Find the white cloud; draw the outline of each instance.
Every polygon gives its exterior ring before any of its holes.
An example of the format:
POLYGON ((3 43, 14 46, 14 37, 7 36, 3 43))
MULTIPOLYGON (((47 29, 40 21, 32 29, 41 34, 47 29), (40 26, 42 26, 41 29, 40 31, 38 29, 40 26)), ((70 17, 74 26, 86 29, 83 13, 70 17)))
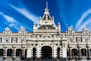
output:
POLYGON ((31 13, 26 9, 24 8, 18 8, 10 4, 10 6, 16 10, 27 18, 33 22, 36 22, 34 23, 38 24, 38 19, 40 18, 36 16, 31 13))
MULTIPOLYGON (((91 9, 87 10, 84 14, 83 13, 80 19, 78 21, 76 25, 77 30, 79 27, 82 28, 80 27, 82 23, 82 22, 88 15, 89 14, 91 13, 91 9)), ((88 22, 89 22, 89 21, 88 20, 88 22)))
POLYGON ((10 22, 9 27, 12 27, 19 31, 19 26, 17 24, 11 23, 10 22))
POLYGON ((13 23, 10 23, 9 26, 11 27, 15 27, 17 25, 13 23))
POLYGON ((15 22, 15 19, 7 15, 4 15, 4 18, 7 19, 8 22, 15 22))
POLYGON ((89 19, 81 25, 79 29, 77 30, 80 31, 87 25, 91 23, 91 18, 89 19))
POLYGON ((14 18, 5 14, 3 12, 0 12, 0 15, 2 15, 6 19, 7 22, 5 22, 5 24, 8 24, 9 27, 13 27, 18 30, 19 24, 14 18), (8 22, 8 23, 7 23, 8 22))
POLYGON ((1 15, 7 20, 5 21, 11 22, 15 22, 16 20, 10 16, 7 15, 2 12, 0 12, 0 16, 1 15))

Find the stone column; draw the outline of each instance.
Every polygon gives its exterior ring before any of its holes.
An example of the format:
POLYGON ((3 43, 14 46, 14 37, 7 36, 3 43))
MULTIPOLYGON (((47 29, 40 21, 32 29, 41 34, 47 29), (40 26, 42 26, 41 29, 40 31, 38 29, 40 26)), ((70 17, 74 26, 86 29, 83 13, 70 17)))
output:
POLYGON ((12 51, 12 59, 15 59, 16 57, 16 48, 13 48, 12 51))
POLYGON ((61 47, 60 54, 60 61, 67 61, 67 50, 64 46, 62 49, 61 47))
POLYGON ((70 47, 69 49, 69 57, 70 61, 72 59, 72 55, 70 47))
POLYGON ((32 61, 33 54, 32 56, 33 52, 31 47, 29 48, 27 48, 27 54, 26 61, 32 61))
POLYGON ((6 59, 7 57, 7 48, 4 48, 3 59, 6 59))
POLYGON ((63 51, 63 58, 66 58, 67 60, 67 50, 64 46, 63 51))
POLYGON ((25 48, 22 48, 22 54, 21 59, 24 60, 25 58, 25 48))
POLYGON ((60 58, 64 57, 63 56, 62 47, 60 50, 60 58))
POLYGON ((91 49, 87 48, 87 59, 91 58, 89 57, 90 55, 90 51, 89 50, 91 49))
POLYGON ((79 57, 81 60, 82 55, 81 52, 82 54, 81 49, 82 48, 79 48, 79 57))
POLYGON ((72 55, 71 48, 69 48, 70 60, 72 59, 72 55))
POLYGON ((52 61, 57 61, 57 47, 54 45, 52 48, 52 61))
POLYGON ((53 48, 52 54, 53 58, 57 58, 57 49, 58 48, 54 47, 53 48))
POLYGON ((89 60, 90 58, 90 47, 88 53, 89 51, 89 60))
POLYGON ((36 56, 38 60, 41 59, 41 47, 38 46, 37 50, 36 53, 37 51, 36 56))
POLYGON ((79 54, 78 59, 79 61, 81 58, 81 50, 82 49, 78 48, 78 53, 79 51, 78 56, 79 54))

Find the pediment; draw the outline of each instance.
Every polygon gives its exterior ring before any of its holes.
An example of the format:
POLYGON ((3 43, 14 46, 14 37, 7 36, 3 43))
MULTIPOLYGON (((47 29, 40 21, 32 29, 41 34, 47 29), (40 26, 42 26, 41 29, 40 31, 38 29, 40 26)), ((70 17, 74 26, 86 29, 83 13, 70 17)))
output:
POLYGON ((51 29, 56 29, 54 26, 50 25, 43 25, 38 28, 39 29, 46 29, 44 30, 51 29))

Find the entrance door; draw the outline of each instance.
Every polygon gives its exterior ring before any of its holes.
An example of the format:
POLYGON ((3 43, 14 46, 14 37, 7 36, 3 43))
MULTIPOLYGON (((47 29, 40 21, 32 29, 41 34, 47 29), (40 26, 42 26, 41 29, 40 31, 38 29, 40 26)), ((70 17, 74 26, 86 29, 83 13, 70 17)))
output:
POLYGON ((45 59, 51 59, 52 57, 52 48, 48 46, 44 46, 44 48, 43 46, 41 52, 42 50, 42 58, 45 59))

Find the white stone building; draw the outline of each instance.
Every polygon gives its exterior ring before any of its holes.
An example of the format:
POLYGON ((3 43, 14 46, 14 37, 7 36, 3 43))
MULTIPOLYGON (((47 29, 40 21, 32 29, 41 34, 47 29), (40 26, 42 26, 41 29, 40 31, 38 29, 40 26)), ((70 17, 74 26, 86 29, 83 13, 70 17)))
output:
POLYGON ((65 61, 75 59, 77 60, 86 59, 90 60, 91 58, 91 32, 89 32, 88 28, 84 27, 83 31, 81 32, 76 32, 74 31, 72 26, 68 28, 67 32, 61 32, 61 26, 59 22, 57 26, 56 25, 54 22, 54 17, 51 17, 49 11, 49 10, 46 6, 44 14, 42 18, 41 17, 38 25, 34 24, 33 26, 33 30, 32 34, 31 32, 26 32, 26 30, 22 25, 19 32, 15 33, 13 32, 7 27, 4 32, 0 33, 0 57, 3 57, 4 59, 10 57, 13 59, 17 58, 15 57, 20 57, 22 59, 26 59, 26 61, 38 60, 41 61, 43 59, 52 59, 52 61, 58 61, 56 60, 65 61))

